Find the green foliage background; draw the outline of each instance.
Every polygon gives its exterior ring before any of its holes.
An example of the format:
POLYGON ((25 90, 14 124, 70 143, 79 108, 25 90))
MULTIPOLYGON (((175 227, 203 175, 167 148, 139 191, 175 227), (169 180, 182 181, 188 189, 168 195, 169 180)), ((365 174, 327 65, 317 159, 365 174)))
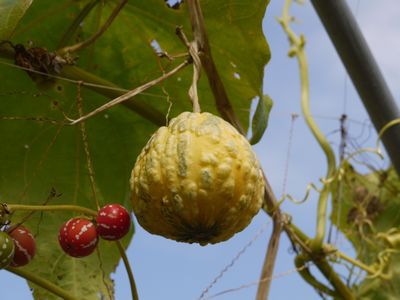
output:
MULTIPOLYGON (((0 201, 8 203, 43 204, 53 188, 61 195, 50 199, 49 204, 75 204, 95 209, 95 196, 101 204, 118 202, 130 207, 129 176, 137 155, 156 127, 154 123, 142 117, 130 106, 117 106, 88 120, 86 124, 90 154, 94 167, 96 190, 94 196, 91 187, 80 127, 62 125, 63 113, 73 118, 78 117, 77 106, 78 85, 63 80, 37 85, 23 70, 0 63, 0 118, 0 135, 3 141, 0 147, 0 201), (48 119, 59 121, 55 124, 45 121, 48 119)), ((186 49, 175 35, 175 26, 182 26, 190 39, 191 31, 186 4, 177 9, 169 8, 163 0, 130 1, 103 36, 88 48, 80 52, 75 66, 67 68, 58 76, 86 81, 90 79, 98 83, 105 80, 123 89, 131 89, 161 75, 183 60, 170 62, 158 57, 154 48, 155 42, 165 51, 171 54, 184 53, 186 49)), ((237 1, 210 0, 201 2, 214 59, 236 113, 246 128, 249 121, 249 110, 252 99, 262 98, 263 68, 269 59, 269 49, 262 32, 261 24, 268 1, 257 0, 237 1)), ((70 45, 88 38, 104 23, 118 1, 33 1, 31 7, 29 1, 4 1, 0 2, 0 15, 10 17, 0 23, 0 39, 55 51, 62 45, 70 45), (73 25, 80 12, 90 6, 94 7, 83 21, 73 25), (65 34, 70 28, 74 34, 65 34)), ((77 214, 56 212, 33 215, 26 224, 36 236, 38 249, 35 259, 25 269, 55 283, 80 299, 98 299, 98 290, 107 299, 112 297, 113 285, 109 277, 120 261, 116 246, 109 242, 101 241, 98 253, 82 259, 74 259, 65 255, 58 246, 57 235, 61 224, 77 214)), ((176 76, 131 100, 159 112, 162 117, 157 122, 163 124, 171 101, 171 117, 191 108, 187 92, 191 83, 192 71, 190 66, 176 76)), ((83 111, 88 112, 110 100, 107 96, 114 97, 119 93, 104 91, 100 94, 82 87, 83 111)), ((198 83, 202 110, 217 113, 207 80, 204 75, 198 83)), ((32 285, 35 299, 55 299, 51 293, 32 285)), ((26 214, 20 213, 13 216, 13 221, 21 220, 26 214)), ((12 57, 2 58, 2 62, 13 64, 12 57)), ((128 245, 134 231, 123 242, 128 245)))
MULTIPOLYGON (((390 276, 386 278, 375 275, 370 275, 355 282, 353 286, 357 299, 373 300, 386 299, 397 299, 400 292, 399 277, 400 270, 399 265, 398 243, 388 243, 388 239, 392 241, 399 241, 400 212, 398 208, 400 204, 400 182, 395 170, 391 168, 387 170, 380 170, 366 174, 360 174, 352 165, 345 163, 343 167, 343 178, 337 182, 336 187, 333 191, 333 199, 340 199, 340 203, 334 202, 331 220, 349 240, 355 249, 358 260, 379 270, 380 257, 388 260, 380 274, 390 276)), ((353 275, 350 271, 349 278, 350 282, 358 276, 355 270, 353 275)))

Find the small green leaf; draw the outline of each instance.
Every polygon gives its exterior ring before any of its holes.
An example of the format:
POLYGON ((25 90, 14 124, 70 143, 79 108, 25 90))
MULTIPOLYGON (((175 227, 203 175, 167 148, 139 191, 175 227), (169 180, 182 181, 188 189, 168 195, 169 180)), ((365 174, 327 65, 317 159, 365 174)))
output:
POLYGON ((21 0, 17 1, 11 0, 0 0, 0 40, 6 40, 10 39, 10 38, 18 24, 21 19, 31 4, 33 0, 21 0))
POLYGON ((252 121, 252 136, 249 142, 253 145, 259 142, 265 131, 268 125, 269 115, 273 105, 273 101, 272 100, 268 95, 264 95, 259 101, 252 121))

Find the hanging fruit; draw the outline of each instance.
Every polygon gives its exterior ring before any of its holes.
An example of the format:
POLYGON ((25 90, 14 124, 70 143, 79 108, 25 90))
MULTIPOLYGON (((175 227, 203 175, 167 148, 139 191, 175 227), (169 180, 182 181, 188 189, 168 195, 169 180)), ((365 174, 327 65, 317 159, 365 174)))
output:
POLYGON ((205 245, 209 243, 217 243, 228 239, 236 233, 244 229, 261 207, 264 193, 264 180, 258 161, 248 141, 232 126, 222 119, 209 113, 198 113, 184 112, 170 122, 169 126, 158 128, 138 157, 132 173, 131 180, 133 210, 141 226, 148 231, 174 240, 205 245))
POLYGON ((60 229, 58 239, 61 246, 65 253, 73 257, 84 257, 90 255, 95 249, 97 245, 98 241, 98 237, 97 233, 96 228, 93 223, 86 219, 80 218, 73 218, 64 223, 60 229))
POLYGON ((108 204, 99 210, 98 215, 96 219, 97 227, 97 231, 99 235, 104 239, 109 240, 119 240, 128 233, 130 227, 131 221, 128 211, 122 206, 118 204, 108 204))
POLYGON ((14 243, 11 237, 5 232, 0 232, 0 269, 7 268, 5 267, 9 266, 13 259, 15 248, 14 243))
POLYGON ((35 240, 33 236, 27 228, 21 225, 13 229, 9 234, 14 241, 15 249, 15 253, 12 261, 11 266, 16 267, 24 266, 30 262, 33 258, 36 252, 36 245, 35 240))

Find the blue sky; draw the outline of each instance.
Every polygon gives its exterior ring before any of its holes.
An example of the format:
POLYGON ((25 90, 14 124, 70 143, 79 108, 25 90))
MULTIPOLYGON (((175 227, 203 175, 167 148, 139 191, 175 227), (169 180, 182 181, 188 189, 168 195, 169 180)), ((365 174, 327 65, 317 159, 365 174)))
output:
MULTIPOLYGON (((136 233, 128 252, 142 300, 165 299, 198 299, 201 293, 219 273, 262 228, 266 229, 252 244, 235 264, 224 275, 210 291, 208 295, 257 281, 260 273, 271 228, 270 219, 261 211, 248 228, 227 242, 205 247, 179 243, 146 233, 137 224, 136 233)), ((292 113, 300 113, 298 68, 296 60, 287 58, 288 43, 285 35, 274 18, 281 15, 283 1, 271 0, 263 26, 272 51, 272 58, 265 72, 264 91, 275 100, 267 133, 255 149, 275 192, 278 196, 282 193, 285 167, 288 162, 288 173, 285 190, 297 198, 303 197, 306 186, 311 182, 318 183, 318 179, 324 175, 326 170, 325 158, 300 117, 295 121, 290 160, 286 159, 292 113)), ((311 108, 317 122, 332 143, 334 149, 338 149, 338 132, 340 115, 345 112, 352 121, 348 123, 348 129, 351 137, 358 138, 358 142, 366 140, 365 146, 374 143, 374 134, 368 138, 368 130, 362 131, 361 123, 368 119, 365 111, 333 47, 311 5, 308 1, 304 6, 294 5, 292 11, 297 20, 294 29, 305 34, 307 41, 306 48, 310 67, 311 108)), ((372 0, 348 0, 349 5, 355 12, 363 32, 395 98, 400 99, 400 62, 398 58, 400 51, 400 7, 397 0, 376 1, 372 0)), ((290 273, 273 280, 270 299, 320 299, 313 289, 306 285, 294 271, 293 258, 288 240, 284 235, 275 271, 275 275, 290 273)), ((314 234, 316 203, 316 193, 302 206, 285 201, 282 208, 293 216, 293 221, 310 235, 314 234)), ((21 300, 30 299, 30 293, 25 281, 5 271, 0 271, 1 300, 21 300)), ((119 267, 115 275, 117 292, 116 299, 121 300, 130 299, 129 284, 123 267, 119 267)), ((257 285, 215 298, 232 300, 254 299, 257 285)), ((351 254, 351 248, 342 237, 338 242, 338 247, 351 254)), ((370 127, 367 122, 363 128, 370 127)))

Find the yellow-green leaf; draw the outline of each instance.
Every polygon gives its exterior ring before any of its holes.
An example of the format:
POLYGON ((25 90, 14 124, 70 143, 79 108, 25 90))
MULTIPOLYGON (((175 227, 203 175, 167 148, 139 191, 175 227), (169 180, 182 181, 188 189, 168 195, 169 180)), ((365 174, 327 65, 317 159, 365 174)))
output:
POLYGON ((273 105, 273 101, 272 100, 268 95, 265 95, 259 99, 256 109, 255 113, 252 120, 252 136, 249 142, 253 145, 258 143, 262 137, 268 125, 269 115, 273 105))

